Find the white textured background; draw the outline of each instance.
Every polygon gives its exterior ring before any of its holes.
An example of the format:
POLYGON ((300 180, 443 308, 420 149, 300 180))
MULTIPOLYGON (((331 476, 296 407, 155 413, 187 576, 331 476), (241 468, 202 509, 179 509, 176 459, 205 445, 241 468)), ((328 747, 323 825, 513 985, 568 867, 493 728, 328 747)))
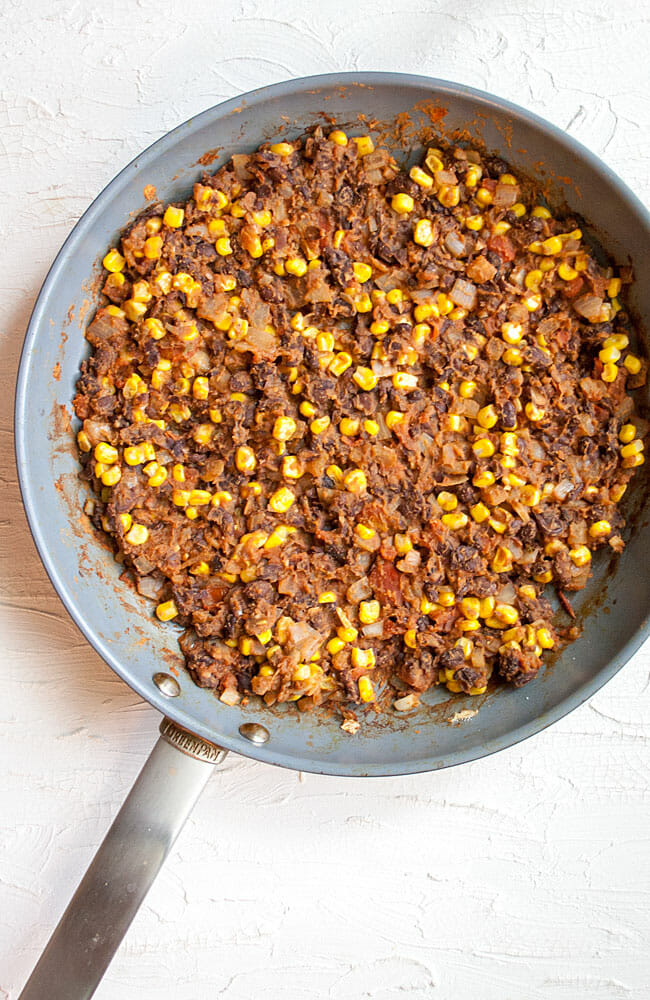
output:
MULTIPOLYGON (((113 175, 142 148, 193 113, 245 90, 290 77, 341 70, 384 69, 420 72, 470 84, 521 103, 564 128, 605 159, 643 199, 649 192, 648 5, 640 0, 586 0, 538 5, 522 0, 409 0, 305 3, 252 0, 209 2, 3 0, 0 40, 0 382, 0 638, 2 642, 0 722, 0 999, 15 997, 155 739, 158 718, 92 652, 65 615, 39 563, 23 520, 11 452, 11 398, 18 351, 33 301, 56 250, 85 207, 113 175)), ((650 707, 648 646, 595 699, 549 730, 517 748, 450 772, 401 779, 339 780, 280 771, 231 757, 211 782, 97 994, 100 1000, 215 1000, 411 999, 416 1000, 646 1000, 650 995, 650 845, 648 795, 650 707)))

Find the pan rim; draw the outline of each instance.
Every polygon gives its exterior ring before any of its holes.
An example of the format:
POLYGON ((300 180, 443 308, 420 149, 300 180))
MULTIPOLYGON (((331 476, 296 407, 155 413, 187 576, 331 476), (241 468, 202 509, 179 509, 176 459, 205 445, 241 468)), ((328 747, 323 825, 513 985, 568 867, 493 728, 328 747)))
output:
MULTIPOLYGON (((405 89, 431 88, 439 98, 470 98, 488 111, 513 116, 545 133, 602 177, 626 201, 641 225, 650 232, 650 215, 639 199, 613 171, 582 144, 545 119, 500 97, 457 83, 416 74, 380 72, 351 72, 316 75, 279 82, 229 99, 188 118, 153 142, 121 169, 97 195, 70 232, 49 269, 32 310, 21 353, 16 384, 14 422, 14 444, 20 492, 30 530, 41 562, 58 596, 78 629, 115 674, 150 705, 182 726, 214 743, 215 733, 199 719, 127 670, 87 623, 75 596, 61 576, 42 533, 38 501, 26 462, 26 436, 28 432, 27 397, 31 351, 44 321, 49 297, 55 293, 70 250, 104 210, 125 176, 136 167, 141 170, 191 127, 235 112, 245 102, 247 107, 287 94, 328 86, 385 86, 390 83, 405 89)), ((365 769, 352 761, 298 759, 276 751, 271 742, 258 747, 241 739, 218 738, 224 748, 259 761, 310 773, 357 777, 388 777, 429 772, 478 760, 531 738, 584 703, 611 679, 641 646, 650 632, 650 613, 610 662, 593 677, 583 683, 542 715, 511 730, 503 736, 494 736, 473 747, 456 751, 446 760, 422 758, 391 764, 376 763, 365 769)))

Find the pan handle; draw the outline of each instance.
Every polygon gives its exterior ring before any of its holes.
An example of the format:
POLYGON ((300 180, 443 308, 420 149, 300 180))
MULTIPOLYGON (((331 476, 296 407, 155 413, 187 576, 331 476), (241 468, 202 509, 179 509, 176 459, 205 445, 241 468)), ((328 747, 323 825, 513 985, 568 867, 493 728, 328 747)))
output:
POLYGON ((181 728, 165 717, 160 726, 161 735, 54 932, 18 1000, 86 1000, 93 995, 126 932, 212 772, 212 766, 222 762, 228 752, 181 728))

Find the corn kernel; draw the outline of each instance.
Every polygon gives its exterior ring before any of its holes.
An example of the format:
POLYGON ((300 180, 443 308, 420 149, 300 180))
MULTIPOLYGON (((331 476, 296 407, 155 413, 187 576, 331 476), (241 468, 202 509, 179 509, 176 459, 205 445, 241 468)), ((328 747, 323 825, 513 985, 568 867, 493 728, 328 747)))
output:
POLYGON ((245 474, 249 474, 253 472, 257 465, 257 459, 252 449, 247 446, 241 446, 237 448, 235 455, 235 463, 237 470, 245 474))
POLYGON ((591 525, 589 529, 589 535, 593 538, 600 538, 608 536, 612 530, 611 524, 606 520, 599 520, 591 525))
POLYGON ((414 210, 414 201, 412 197, 405 193, 398 193, 392 197, 391 206, 398 214, 407 214, 414 210))
POLYGON ((473 519, 477 523, 482 523, 489 518, 490 514, 489 508, 484 503, 480 502, 470 507, 470 513, 473 519))
POLYGON ((308 265, 306 261, 302 258, 290 258, 285 261, 285 269, 289 274, 300 277, 306 273, 308 265))
POLYGON ((414 629, 408 629, 404 634, 403 639, 406 646, 412 649, 417 649, 417 640, 416 633, 414 629))
POLYGON ((227 256, 233 253, 232 245, 228 237, 221 237, 216 240, 215 247, 218 254, 223 257, 227 256))
POLYGON ((443 514, 441 518, 442 523, 451 530, 459 530, 465 527, 468 523, 468 518, 466 514, 462 512, 456 511, 447 514, 443 514))
POLYGON ((375 148, 372 138, 369 136, 363 136, 359 137, 352 137, 352 141, 357 147, 358 156, 362 157, 374 152, 375 148))
POLYGON ((619 441, 624 444, 632 443, 636 436, 636 425, 629 423, 622 426, 619 432, 619 441))
POLYGON ((504 363, 511 366, 518 367, 522 365, 524 360, 521 351, 518 349, 513 347, 511 348, 507 348, 503 353, 501 359, 504 363))
POLYGON ((337 603, 337 594, 331 591, 327 591, 321 593, 318 598, 318 603, 323 604, 337 603))
POLYGON ((173 600, 169 600, 158 605, 155 611, 156 615, 160 621, 164 622, 174 619, 178 614, 178 610, 173 600))
POLYGON ((480 600, 475 597, 466 597, 461 600, 460 605, 462 612, 466 619, 475 620, 479 618, 480 614, 480 600))
POLYGON ((644 450, 644 443, 642 439, 635 439, 621 447, 620 451, 622 458, 628 458, 640 453, 644 450))
POLYGON ((360 419, 342 418, 339 424, 340 433, 344 436, 354 436, 358 434, 360 429, 360 419))
POLYGON ((381 607, 379 601, 375 600, 368 600, 360 602, 358 612, 360 621, 364 624, 371 624, 376 622, 379 620, 381 612, 381 607))
POLYGON ((482 176, 482 168, 476 164, 470 164, 465 175, 464 182, 467 188, 475 188, 482 176))
POLYGON ((296 422, 292 417, 281 416, 275 419, 272 434, 275 440, 283 442, 290 440, 297 430, 297 426, 296 422))
POLYGON ((307 418, 310 418, 314 416, 316 412, 315 406, 310 402, 305 400, 300 404, 299 408, 301 415, 307 418))
POLYGON ((541 308, 542 302, 542 298, 540 294, 536 293, 531 293, 525 297, 523 301, 526 308, 529 312, 533 312, 541 308))
POLYGON ((619 349, 613 345, 608 345, 599 351, 598 357, 603 364, 612 362, 616 362, 621 358, 621 353, 619 349))
POLYGON ((393 540, 393 544, 399 556, 404 556, 413 549, 412 541, 408 535, 400 533, 395 533, 393 540))
POLYGON ((329 364, 329 371, 337 377, 343 374, 352 364, 352 356, 346 352, 339 352, 329 364))
POLYGON ((489 438, 480 438, 472 443, 472 450, 477 458, 488 458, 494 455, 495 450, 495 446, 489 438))
POLYGON ((386 426, 391 430, 399 424, 405 419, 405 414, 399 411, 391 410, 386 414, 385 420, 386 426))
POLYGON ((138 523, 134 523, 128 532, 125 536, 125 540, 130 544, 135 546, 144 544, 147 541, 149 532, 147 527, 138 523))
POLYGON ((357 523, 355 527, 355 533, 361 538, 365 540, 369 540, 373 538, 376 534, 375 529, 362 523, 357 523))
POLYGON ((512 568, 513 558, 512 552, 505 546, 497 546, 497 548, 491 563, 491 567, 493 571, 498 573, 507 572, 512 568))
POLYGON ((365 675, 361 675, 358 680, 359 693, 361 701, 369 703, 375 701, 375 692, 371 680, 365 675))
POLYGON ((623 361, 623 364, 627 371, 632 375, 638 374, 641 370, 642 364, 639 358, 632 354, 627 354, 623 361))
POLYGON ((541 243, 542 253, 546 255, 554 255, 561 252, 563 248, 562 240, 558 236, 553 236, 546 239, 541 243))
POLYGON ((444 510, 450 512, 456 509, 458 503, 457 498, 453 493, 446 491, 441 491, 436 498, 439 506, 444 510))
POLYGON ((591 559, 591 552, 586 546, 582 545, 569 550, 569 556, 574 564, 575 565, 580 567, 589 563, 591 559))
POLYGON ((343 481, 343 483, 348 492, 359 494, 365 491, 367 487, 367 482, 365 474, 361 469, 353 469, 345 474, 343 481))
POLYGON ((294 147, 290 143, 284 142, 274 143, 269 147, 271 152, 284 157, 290 156, 294 151, 294 147))
POLYGON ((504 625, 512 626, 517 622, 519 617, 517 609, 512 605, 505 603, 496 603, 494 611, 494 616, 504 625))
POLYGON ((538 422, 545 418, 545 410, 537 406, 535 403, 530 402, 525 405, 524 410, 527 417, 531 422, 538 422))
POLYGON ((347 135, 344 131, 340 130, 335 130, 328 134, 328 139, 333 142, 337 145, 342 146, 348 146, 348 139, 347 135))
POLYGON ((480 187, 475 195, 475 199, 480 205, 485 206, 492 204, 493 200, 493 196, 491 192, 486 188, 480 187))
POLYGON ((476 214, 465 217, 464 221, 465 227, 472 231, 480 231, 484 225, 484 217, 480 214, 476 214))
POLYGON ((345 642, 337 636, 338 637, 333 637, 327 642, 326 647, 327 651, 333 656, 342 650, 345 646, 345 642))
POLYGON ((314 419, 310 424, 310 429, 313 435, 319 435, 327 430, 330 425, 330 416, 324 416, 314 419))
POLYGON ((337 629, 337 635, 342 641, 347 643, 354 642, 358 636, 358 630, 353 626, 342 626, 337 629))
POLYGON ((413 235, 413 240, 415 243, 424 247, 429 247, 434 243, 435 239, 431 221, 427 219, 421 219, 415 224, 413 235))
POLYGON ((164 213, 163 220, 164 224, 171 228, 179 228, 183 223, 185 214, 184 209, 172 206, 169 206, 164 213))
POLYGON ((460 188, 456 185, 442 185, 439 190, 437 196, 439 202, 444 206, 450 208, 456 207, 459 203, 460 199, 460 188))
POLYGON ((544 206, 539 205, 534 207, 531 213, 532 217, 547 219, 551 218, 551 214, 549 210, 544 206))
POLYGON ((271 497, 268 504, 269 509, 277 513, 283 513, 289 510, 295 501, 295 496, 292 491, 285 487, 280 487, 271 497))
POLYGON ((604 363, 600 378, 603 382, 610 383, 615 382, 618 374, 618 369, 615 363, 604 363))
POLYGON ((369 368, 360 366, 355 369, 353 376, 353 379, 360 388, 365 391, 370 391, 376 387, 378 379, 375 373, 369 368))
POLYGON ((623 468, 635 468, 640 466, 644 464, 645 460, 643 453, 637 453, 623 458, 622 465, 623 468))
POLYGON ((99 442, 94 449, 94 456, 97 461, 106 465, 110 465, 118 461, 119 455, 118 449, 105 442, 99 442))
POLYGON ((295 456, 284 456, 282 464, 282 473, 285 478, 298 479, 303 475, 303 470, 298 460, 295 456))
POLYGON ((395 389, 405 391, 411 391, 417 388, 418 383, 418 379, 416 375, 411 374, 404 372, 397 372, 392 377, 392 384, 395 389))
POLYGON ((419 167, 413 166, 409 172, 410 179, 424 189, 429 189, 433 187, 433 178, 419 167))
POLYGON ((353 271, 358 282, 363 284, 371 278, 372 274, 372 267, 365 263, 360 261, 355 261, 352 265, 353 271))

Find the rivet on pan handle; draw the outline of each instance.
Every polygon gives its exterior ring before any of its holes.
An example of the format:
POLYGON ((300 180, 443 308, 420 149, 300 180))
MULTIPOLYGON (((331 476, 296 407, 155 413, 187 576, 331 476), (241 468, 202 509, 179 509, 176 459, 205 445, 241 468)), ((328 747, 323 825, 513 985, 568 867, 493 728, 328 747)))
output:
POLYGON ((88 1000, 94 993, 125 934, 213 770, 227 756, 227 751, 198 737, 165 718, 160 727, 161 735, 53 934, 21 995, 20 1000, 88 1000))

